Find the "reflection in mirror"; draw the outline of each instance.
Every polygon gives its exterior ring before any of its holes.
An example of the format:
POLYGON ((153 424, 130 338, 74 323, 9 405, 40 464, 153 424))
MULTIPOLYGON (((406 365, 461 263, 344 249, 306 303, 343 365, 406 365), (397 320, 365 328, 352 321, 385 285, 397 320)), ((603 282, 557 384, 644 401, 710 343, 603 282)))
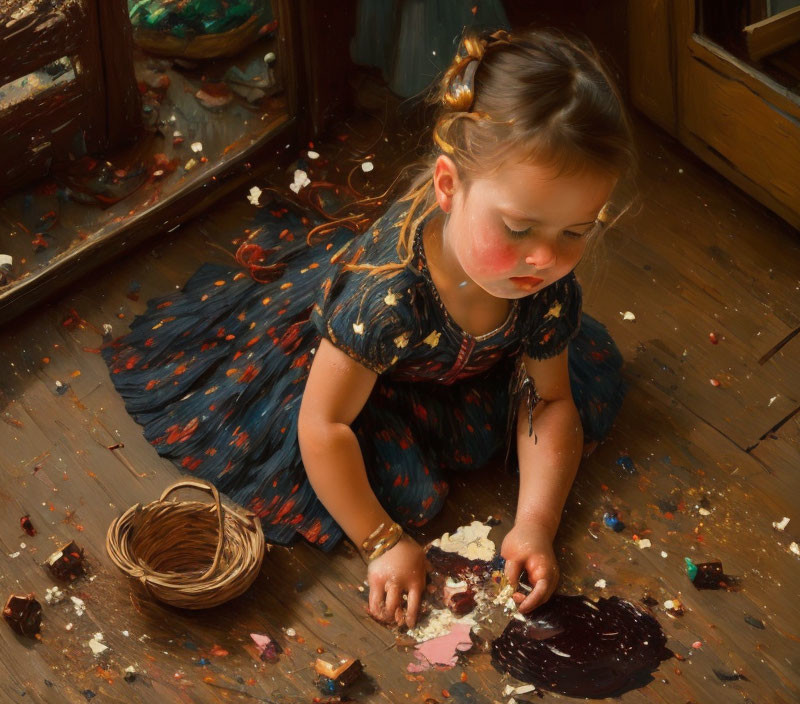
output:
MULTIPOLYGON (((121 109, 114 65, 131 65, 132 88, 141 101, 136 118, 142 124, 133 141, 100 151, 87 143, 85 130, 68 126, 62 134, 68 146, 62 159, 49 157, 36 180, 6 191, 0 205, 0 310, 5 292, 77 257, 90 257, 98 244, 119 235, 125 228, 194 189, 203 188, 226 170, 246 163, 248 155, 279 130, 288 118, 281 63, 278 20, 269 0, 110 0, 109 5, 121 4, 120 17, 129 16, 133 43, 115 40, 117 30, 104 23, 104 11, 91 18, 91 3, 85 3, 86 18, 98 21, 103 39, 102 55, 108 84, 83 77, 68 57, 61 58, 0 86, 0 128, 10 108, 73 80, 76 84, 74 104, 96 98, 113 125, 113 112, 121 109), (127 47, 123 56, 115 47, 127 47)), ((49 148, 59 127, 43 121, 38 128, 33 120, 25 137, 32 145, 26 158, 32 158, 37 140, 49 148)), ((76 123, 87 125, 86 106, 76 123)), ((185 212, 169 218, 178 224, 187 216, 185 212)), ((163 227, 168 217, 160 216, 154 227, 163 227)))
POLYGON ((23 101, 34 97, 44 91, 75 79, 75 72, 72 60, 68 57, 64 56, 20 78, 0 86, 0 111, 5 110, 23 101))

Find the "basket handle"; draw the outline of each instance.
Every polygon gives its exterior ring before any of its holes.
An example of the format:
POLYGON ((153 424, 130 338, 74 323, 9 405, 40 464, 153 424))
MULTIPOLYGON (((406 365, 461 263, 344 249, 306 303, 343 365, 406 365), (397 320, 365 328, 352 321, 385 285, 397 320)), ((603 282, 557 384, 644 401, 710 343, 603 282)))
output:
POLYGON ((159 501, 164 501, 169 494, 181 488, 196 488, 212 494, 215 502, 215 506, 218 518, 218 541, 214 559, 212 564, 209 568, 199 579, 204 579, 214 572, 218 567, 222 552, 224 541, 224 520, 222 507, 220 497, 217 489, 213 484, 191 480, 184 480, 176 483, 164 490, 159 501))

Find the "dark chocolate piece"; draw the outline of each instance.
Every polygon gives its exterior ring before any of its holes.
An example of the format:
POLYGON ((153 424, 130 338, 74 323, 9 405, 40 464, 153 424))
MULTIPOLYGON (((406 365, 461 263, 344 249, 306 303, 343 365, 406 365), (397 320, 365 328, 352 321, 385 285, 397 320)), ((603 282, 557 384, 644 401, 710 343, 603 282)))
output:
POLYGON ((733 590, 738 584, 738 578, 724 574, 722 563, 718 561, 712 562, 696 564, 697 571, 695 577, 691 580, 697 589, 722 589, 733 590))
POLYGON ((638 609, 630 602, 614 597, 593 602, 585 597, 556 595, 532 612, 525 621, 513 619, 503 633, 492 645, 492 658, 497 667, 521 680, 533 684, 540 688, 575 697, 599 698, 616 695, 641 686, 652 680, 650 673, 673 654, 666 648, 666 636, 653 616, 638 609))
POLYGON ((42 608, 33 593, 26 595, 10 595, 3 611, 3 616, 13 630, 22 636, 34 637, 39 633, 42 614, 42 608))
POLYGON ((320 659, 316 660, 315 667, 318 677, 317 686, 323 694, 333 694, 344 691, 362 675, 363 665, 359 659, 347 658, 334 665, 320 659))
POLYGON ((433 570, 442 574, 451 576, 471 574, 478 575, 484 575, 492 572, 492 563, 482 560, 472 560, 462 556, 457 553, 445 551, 440 548, 435 546, 430 546, 426 552, 426 556, 433 570))
POLYGON ((73 541, 51 555, 48 559, 46 564, 54 577, 63 581, 71 581, 84 574, 83 555, 83 548, 79 548, 76 543, 73 541))

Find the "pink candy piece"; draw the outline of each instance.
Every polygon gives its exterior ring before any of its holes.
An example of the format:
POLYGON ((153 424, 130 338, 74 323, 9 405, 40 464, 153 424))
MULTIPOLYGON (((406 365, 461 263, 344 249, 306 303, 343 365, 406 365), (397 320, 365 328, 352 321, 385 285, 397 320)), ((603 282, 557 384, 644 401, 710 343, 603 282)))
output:
POLYGON ((418 644, 414 654, 419 662, 415 663, 409 663, 407 670, 413 673, 418 673, 436 667, 452 667, 456 665, 458 653, 468 651, 472 646, 470 635, 471 624, 466 623, 456 623, 448 634, 418 644))

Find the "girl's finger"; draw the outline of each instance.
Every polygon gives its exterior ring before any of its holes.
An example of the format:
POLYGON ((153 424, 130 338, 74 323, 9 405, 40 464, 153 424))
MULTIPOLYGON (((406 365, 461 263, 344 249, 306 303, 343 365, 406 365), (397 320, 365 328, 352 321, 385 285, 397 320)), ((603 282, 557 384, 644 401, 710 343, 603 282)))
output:
POLYGON ((384 616, 382 620, 389 621, 394 617, 397 610, 401 605, 401 600, 402 590, 400 586, 394 583, 387 583, 385 587, 386 593, 386 600, 384 608, 384 616))
POLYGON ((370 581, 369 604, 369 610, 371 615, 375 618, 379 618, 382 611, 385 592, 385 581, 377 578, 370 581))
POLYGON ((412 587, 408 593, 408 599, 406 609, 406 623, 409 628, 413 627, 416 621, 418 615, 421 599, 421 589, 418 587, 412 587))
POLYGON ((548 593, 549 583, 548 579, 540 579, 536 584, 532 591, 522 602, 518 608, 520 612, 525 613, 531 611, 537 606, 545 601, 548 593))
POLYGON ((516 586, 523 569, 523 562, 519 560, 506 560, 505 571, 506 578, 510 584, 516 586))

